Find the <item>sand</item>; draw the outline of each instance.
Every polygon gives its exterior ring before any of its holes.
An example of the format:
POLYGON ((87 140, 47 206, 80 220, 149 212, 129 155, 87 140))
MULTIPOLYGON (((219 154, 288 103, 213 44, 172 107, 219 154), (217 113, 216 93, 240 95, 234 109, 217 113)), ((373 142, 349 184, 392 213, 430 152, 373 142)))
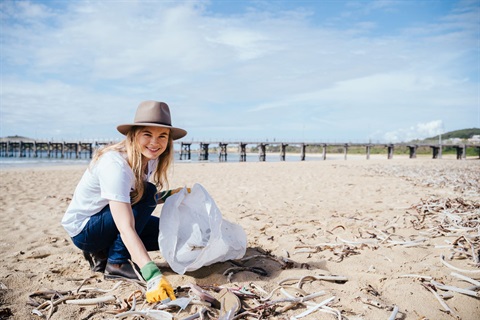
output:
MULTIPOLYGON (((227 278, 222 272, 233 266, 230 262, 218 263, 181 276, 172 272, 159 252, 150 253, 175 287, 190 284, 251 288, 251 282, 269 293, 284 279, 312 275, 339 275, 349 279, 345 283, 317 280, 303 282, 302 289, 307 293, 326 292, 312 301, 318 303, 330 297, 335 297, 329 306, 340 311, 345 319, 389 319, 394 307, 398 307, 397 319, 451 319, 432 292, 426 289, 419 277, 402 277, 409 274, 427 276, 446 285, 468 288, 473 285, 450 274, 455 271, 440 261, 441 255, 446 255, 448 263, 460 269, 474 272, 463 274, 476 279, 480 278, 480 267, 471 259, 448 259, 452 251, 449 246, 459 235, 430 237, 425 229, 413 228, 419 214, 412 207, 427 201, 442 201, 459 198, 472 202, 480 202, 480 160, 458 160, 445 157, 437 160, 425 158, 410 159, 401 157, 391 159, 306 161, 252 163, 176 163, 170 179, 171 188, 201 183, 215 200, 225 219, 239 224, 246 230, 248 242, 247 256, 266 252, 277 258, 288 258, 292 263, 286 269, 272 259, 256 258, 244 264, 264 268, 269 274, 264 276, 246 270, 227 278), (418 239, 420 245, 406 246, 400 243, 418 239)), ((87 277, 94 276, 86 286, 109 289, 116 284, 90 271, 87 263, 61 226, 60 221, 85 166, 3 169, 0 173, 0 283, 0 318, 21 319, 41 319, 32 313, 34 307, 28 304, 30 294, 41 290, 75 291, 87 277)), ((62 303, 55 307, 50 319, 111 319, 114 305, 81 306, 62 303)), ((480 299, 450 291, 452 297, 444 301, 462 320, 478 319, 480 314, 480 299)), ((478 256, 480 239, 479 228, 480 211, 478 207, 469 211, 476 216, 476 230, 467 232, 478 256)), ((109 293, 121 299, 127 298, 139 286, 127 282, 109 293)), ((277 315, 265 313, 261 318, 282 319, 303 313, 308 307, 301 305, 277 315)), ((317 311, 303 319, 336 319, 333 315, 317 311)), ((190 307, 179 315, 180 320, 194 310, 190 307)), ((285 297, 278 291, 271 300, 285 297)), ((250 300, 244 300, 250 307, 255 304, 250 300)), ((441 213, 423 217, 430 219, 441 213)), ((161 206, 154 213, 160 214, 161 206)))

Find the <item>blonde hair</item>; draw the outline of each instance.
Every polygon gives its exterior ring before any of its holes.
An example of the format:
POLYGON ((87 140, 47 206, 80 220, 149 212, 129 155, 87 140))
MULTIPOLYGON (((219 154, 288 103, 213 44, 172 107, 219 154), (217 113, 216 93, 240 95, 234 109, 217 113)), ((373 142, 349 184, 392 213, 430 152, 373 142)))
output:
MULTIPOLYGON (((133 126, 126 135, 126 138, 118 143, 109 145, 96 151, 92 159, 92 164, 99 160, 100 157, 107 152, 112 151, 116 151, 122 153, 126 153, 128 163, 134 173, 135 181, 135 188, 130 194, 132 205, 137 203, 142 199, 145 188, 145 168, 142 164, 143 155, 142 155, 140 146, 136 142, 136 138, 139 133, 144 127, 140 126, 133 126)), ((169 135, 169 140, 165 150, 158 159, 158 163, 150 179, 153 184, 157 187, 157 192, 165 187, 168 188, 168 171, 173 161, 173 156, 174 152, 172 135, 169 135)))

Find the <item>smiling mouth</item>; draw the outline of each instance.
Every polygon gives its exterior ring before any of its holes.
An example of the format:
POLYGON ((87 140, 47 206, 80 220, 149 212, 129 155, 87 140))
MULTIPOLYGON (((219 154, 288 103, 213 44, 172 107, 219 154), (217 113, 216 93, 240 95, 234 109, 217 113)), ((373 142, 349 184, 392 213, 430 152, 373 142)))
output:
POLYGON ((155 148, 157 149, 148 148, 147 146, 147 150, 149 150, 151 152, 155 153, 161 150, 159 149, 161 148, 155 148))

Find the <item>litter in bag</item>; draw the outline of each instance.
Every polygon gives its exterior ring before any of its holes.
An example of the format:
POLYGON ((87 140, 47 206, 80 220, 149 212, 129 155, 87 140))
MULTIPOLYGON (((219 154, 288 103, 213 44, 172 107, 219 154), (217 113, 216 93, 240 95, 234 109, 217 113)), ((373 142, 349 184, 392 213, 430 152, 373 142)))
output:
POLYGON ((240 225, 232 223, 222 218, 222 214, 213 200, 204 187, 197 183, 191 189, 189 194, 185 188, 179 192, 170 196, 164 204, 160 215, 159 234, 159 246, 163 256, 174 271, 180 275, 215 263, 242 258, 245 254, 247 242, 246 235, 243 229, 240 225))

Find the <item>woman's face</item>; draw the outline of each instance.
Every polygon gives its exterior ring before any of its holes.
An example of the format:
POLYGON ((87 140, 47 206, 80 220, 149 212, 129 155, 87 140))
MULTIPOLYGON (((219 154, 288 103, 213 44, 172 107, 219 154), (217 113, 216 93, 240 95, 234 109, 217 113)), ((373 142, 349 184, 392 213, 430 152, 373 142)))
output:
POLYGON ((142 155, 148 160, 157 159, 166 149, 168 145, 170 129, 161 127, 156 127, 151 126, 140 129, 136 137, 136 141, 141 150, 142 155))

